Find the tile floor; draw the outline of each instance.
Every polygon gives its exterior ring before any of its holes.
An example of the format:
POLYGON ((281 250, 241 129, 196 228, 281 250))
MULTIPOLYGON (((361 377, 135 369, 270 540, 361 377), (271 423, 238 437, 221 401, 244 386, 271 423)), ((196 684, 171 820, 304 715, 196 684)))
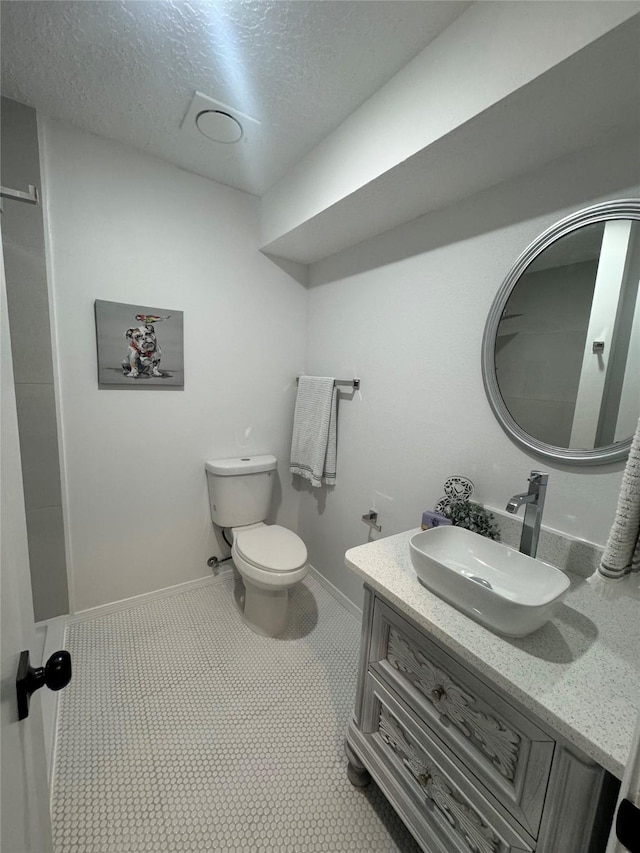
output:
POLYGON ((72 682, 61 695, 52 804, 55 853, 177 853, 181 851, 292 853, 343 851, 418 853, 419 849, 374 783, 362 791, 348 783, 342 743, 354 700, 360 625, 312 576, 297 586, 290 602, 290 628, 281 639, 257 637, 242 623, 233 603, 234 578, 225 574, 207 586, 68 627, 66 641, 75 668, 72 682))

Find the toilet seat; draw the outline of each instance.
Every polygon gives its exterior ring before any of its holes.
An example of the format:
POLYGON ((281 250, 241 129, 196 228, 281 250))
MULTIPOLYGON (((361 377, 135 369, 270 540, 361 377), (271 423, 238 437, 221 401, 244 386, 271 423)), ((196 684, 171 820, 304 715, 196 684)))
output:
POLYGON ((234 538, 233 546, 237 555, 246 563, 255 568, 267 572, 282 573, 295 572, 306 565, 308 554, 307 549, 303 541, 292 531, 278 525, 261 525, 239 532, 234 538))

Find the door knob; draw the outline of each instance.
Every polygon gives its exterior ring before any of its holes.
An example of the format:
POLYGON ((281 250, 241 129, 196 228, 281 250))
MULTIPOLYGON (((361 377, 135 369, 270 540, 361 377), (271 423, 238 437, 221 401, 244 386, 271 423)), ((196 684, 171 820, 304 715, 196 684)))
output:
POLYGON ((623 799, 620 803, 618 810, 616 824, 616 834, 618 839, 625 848, 632 853, 638 853, 640 850, 640 808, 632 803, 630 799, 623 799))
POLYGON ((30 658, 29 651, 25 650, 20 654, 16 684, 18 707, 18 720, 25 719, 29 714, 29 705, 31 694, 45 685, 52 690, 57 691, 67 686, 71 679, 72 674, 71 659, 68 651, 61 650, 53 653, 44 667, 34 668, 30 665, 30 658))

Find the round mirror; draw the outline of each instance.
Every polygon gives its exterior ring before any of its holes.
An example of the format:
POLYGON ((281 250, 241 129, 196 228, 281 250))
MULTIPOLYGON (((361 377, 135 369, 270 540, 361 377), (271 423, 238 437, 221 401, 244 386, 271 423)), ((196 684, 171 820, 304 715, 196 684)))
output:
POLYGON ((640 415, 640 300, 638 294, 640 275, 640 199, 626 199, 596 205, 565 218, 540 235, 518 258, 495 298, 485 327, 482 358, 483 380, 495 416, 510 437, 531 452, 566 463, 597 464, 625 459, 640 415))

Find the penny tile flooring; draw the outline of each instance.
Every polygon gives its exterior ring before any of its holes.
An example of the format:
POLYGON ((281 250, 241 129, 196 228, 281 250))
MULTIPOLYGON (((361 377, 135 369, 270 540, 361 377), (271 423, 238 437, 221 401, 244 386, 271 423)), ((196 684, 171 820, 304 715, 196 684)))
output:
POLYGON ((368 853, 419 853, 419 848, 373 781, 367 789, 356 789, 348 782, 342 742, 354 704, 360 625, 311 575, 298 585, 291 596, 289 628, 283 638, 262 638, 245 627, 234 605, 234 577, 229 573, 212 580, 212 584, 68 626, 66 639, 75 672, 70 686, 61 694, 52 803, 55 853, 170 853, 204 851, 223 853, 310 853, 353 851, 368 853))

